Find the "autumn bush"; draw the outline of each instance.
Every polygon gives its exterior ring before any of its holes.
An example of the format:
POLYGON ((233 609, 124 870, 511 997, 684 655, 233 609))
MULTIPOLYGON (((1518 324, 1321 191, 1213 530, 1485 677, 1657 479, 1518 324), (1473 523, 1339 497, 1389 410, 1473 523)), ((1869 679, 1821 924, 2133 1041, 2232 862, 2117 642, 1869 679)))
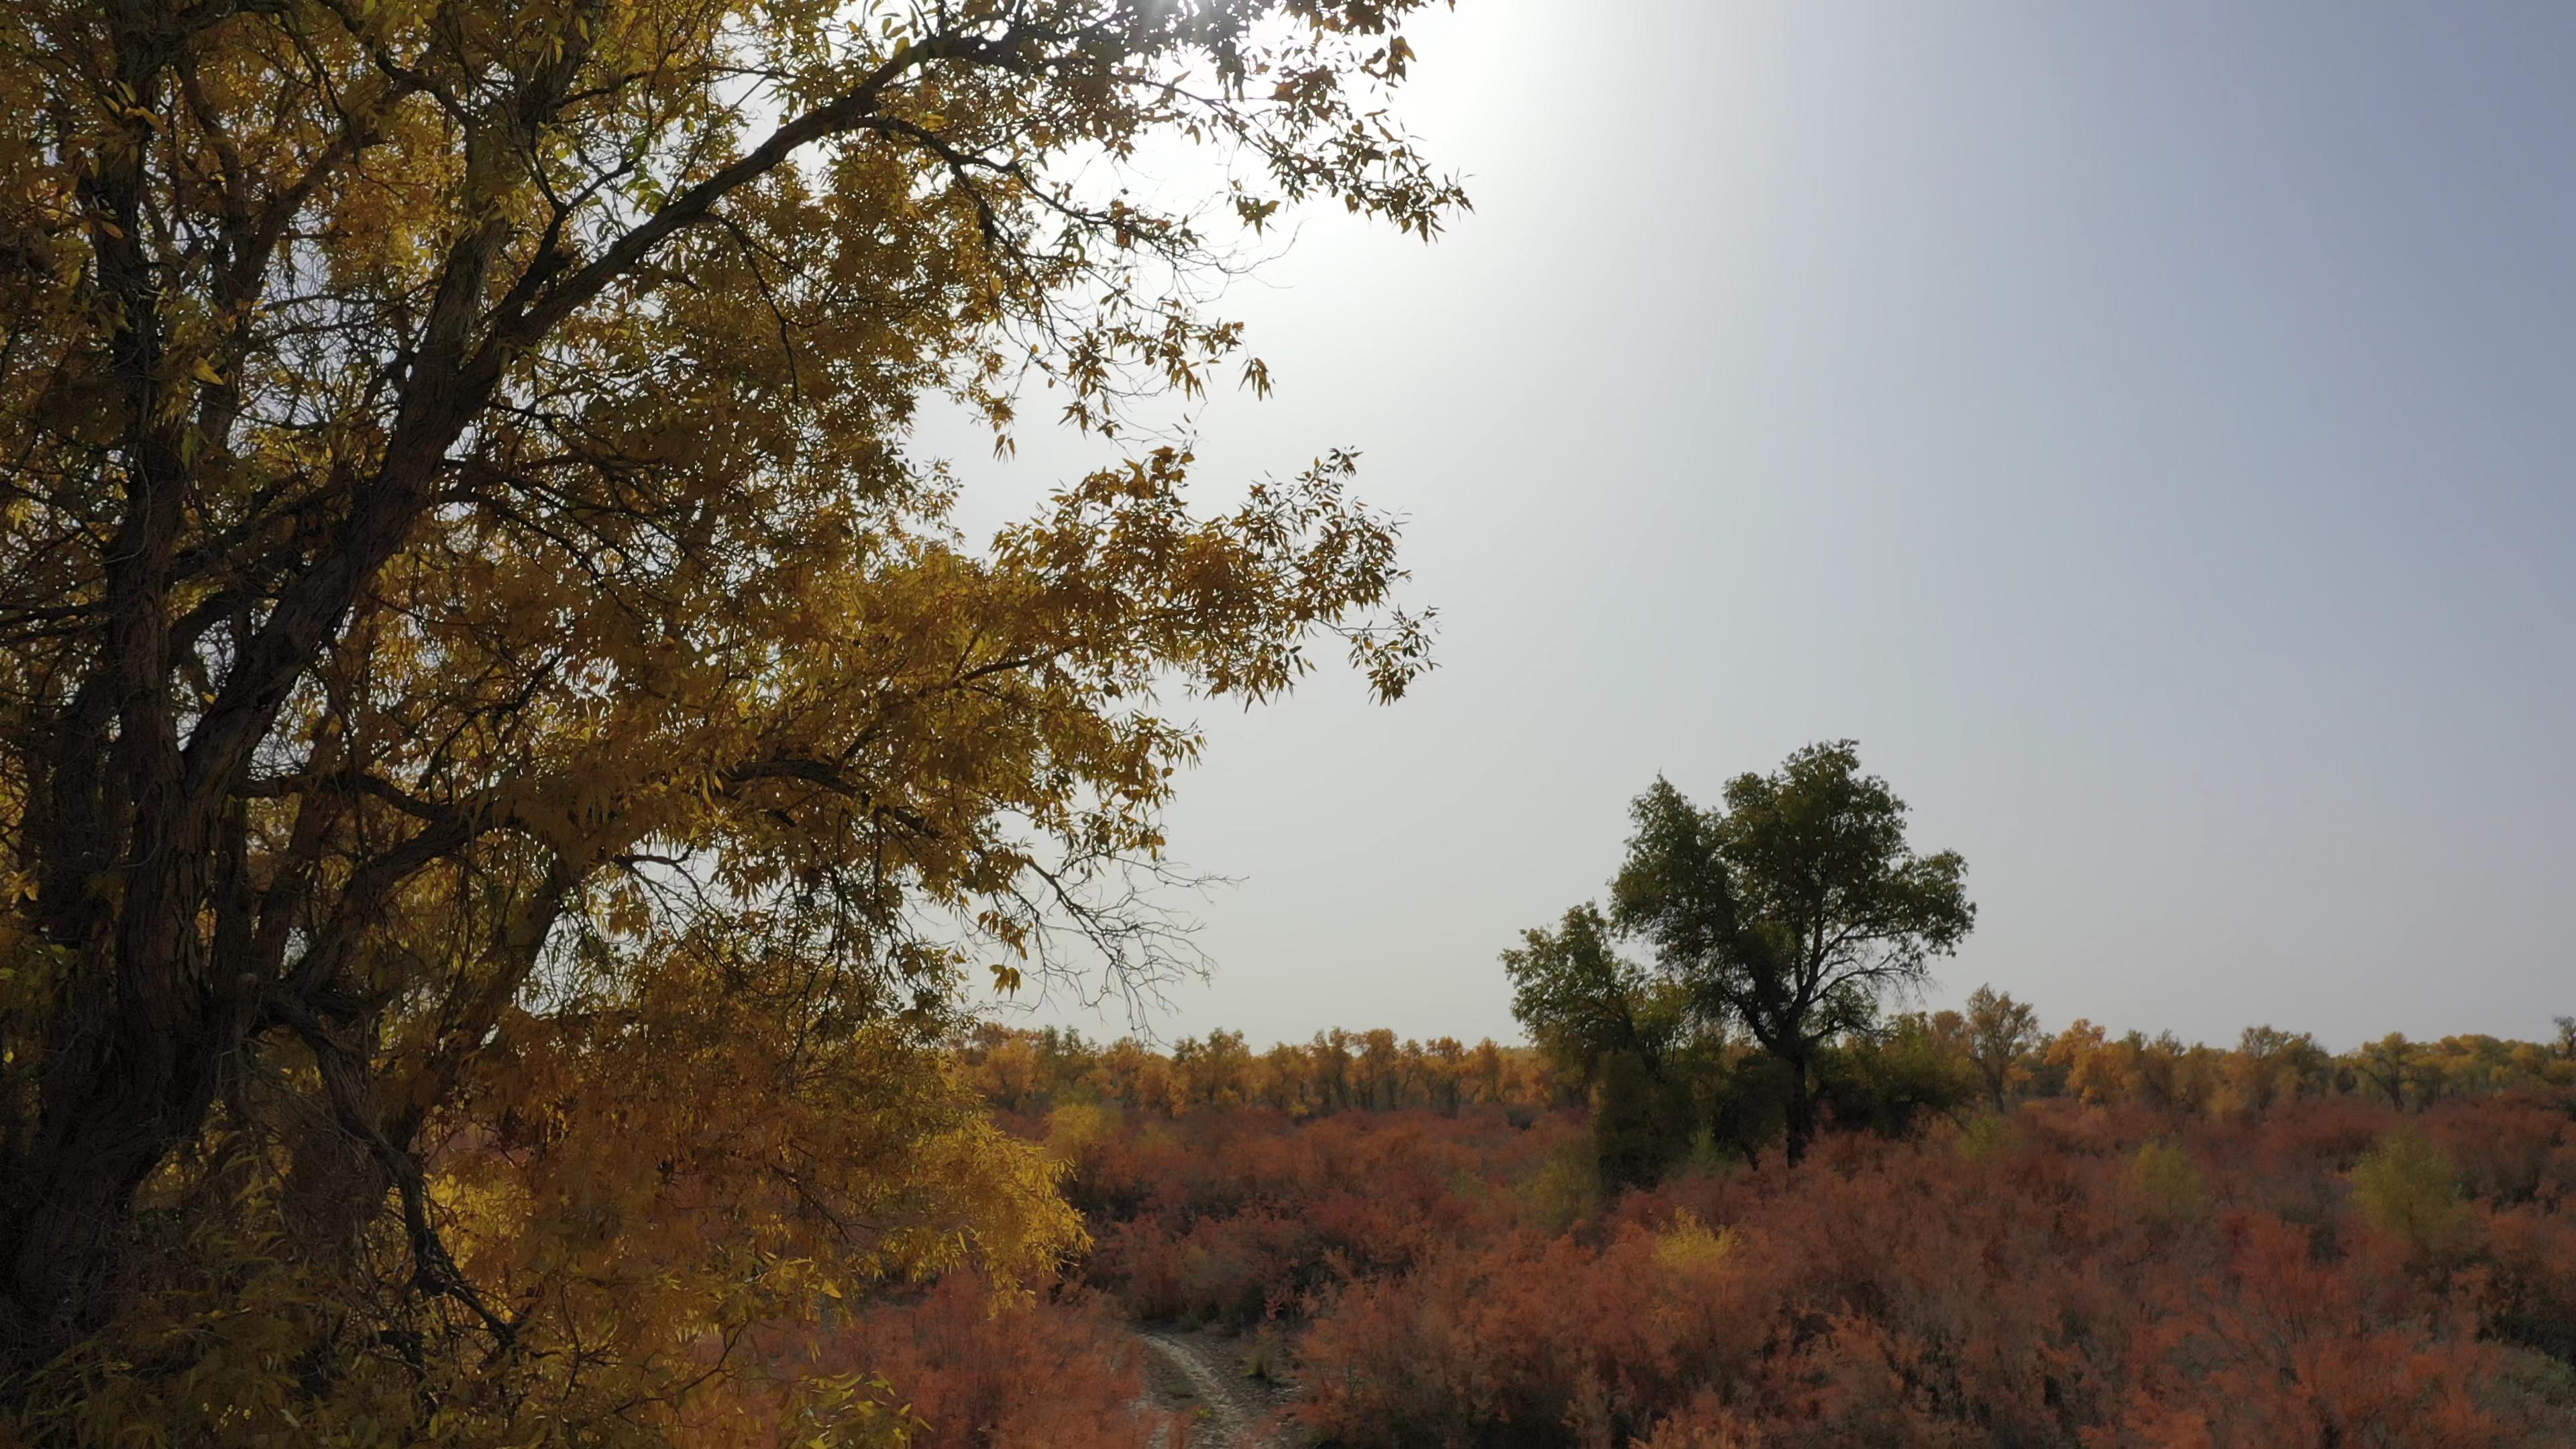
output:
POLYGON ((2576 1222, 2566 1213, 2570 1109, 2554 1097, 2509 1093, 2404 1112, 2360 1096, 2281 1098, 2254 1115, 2050 1101, 1894 1134, 1829 1132, 1798 1166, 1703 1158, 1648 1189, 1591 1197, 1570 1216, 1552 1183, 1589 1151, 1579 1115, 1353 1113, 1304 1122, 1259 1109, 1200 1112, 1169 1121, 1084 1119, 1071 1186, 1100 1244, 1082 1271, 1129 1313, 1286 1330, 1304 1429, 1322 1443, 1351 1446, 2087 1445, 2532 1445, 2576 1442, 2576 1222))
POLYGON ((1440 1254, 1401 1278, 1356 1282, 1344 1290, 1304 1343, 1308 1421, 1337 1441, 1352 1444, 1619 1444, 1698 1388, 1723 1394, 1754 1372, 1787 1292, 1779 1258, 1755 1234, 1710 1230, 1685 1214, 1660 1230, 1624 1223, 1596 1244, 1573 1236, 1546 1238, 1525 1230, 1440 1254))
POLYGON ((1167 1418, 1135 1411, 1144 1394, 1139 1345, 1110 1308, 1092 1296, 995 1293, 973 1273, 947 1275, 915 1301, 872 1303, 845 1316, 830 1315, 800 1342, 773 1344, 771 1352, 823 1375, 864 1375, 896 1403, 915 1449, 1144 1449, 1167 1418))
POLYGON ((1243 1326, 1300 1309, 1306 1299, 1335 1281, 1399 1273, 1442 1245, 1489 1239, 1510 1228, 1525 1207, 1521 1188, 1538 1177, 1551 1155, 1576 1141, 1579 1127, 1561 1115, 1522 1128, 1498 1110, 1472 1110, 1455 1117, 1419 1110, 1338 1115, 1302 1125, 1275 1109, 1243 1109, 1133 1125, 1121 1132, 1075 1139, 1071 1196, 1090 1216, 1097 1245, 1087 1264, 1088 1278, 1145 1318, 1186 1318, 1243 1326))

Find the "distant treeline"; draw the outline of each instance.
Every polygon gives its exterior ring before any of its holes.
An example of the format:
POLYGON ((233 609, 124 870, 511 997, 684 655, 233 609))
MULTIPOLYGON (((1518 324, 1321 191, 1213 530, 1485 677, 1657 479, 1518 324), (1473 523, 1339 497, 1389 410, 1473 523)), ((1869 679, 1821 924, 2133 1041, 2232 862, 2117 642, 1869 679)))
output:
POLYGON ((1159 1048, 1130 1037, 1102 1046, 1067 1028, 1015 1029, 987 1022, 975 1026, 962 1048, 972 1081, 993 1104, 1010 1112, 1033 1113, 1080 1101, 1168 1117, 1205 1107, 1267 1106, 1301 1118, 1343 1111, 1425 1108, 1451 1112, 1470 1104, 1557 1105, 1579 1099, 1538 1052, 1483 1039, 1470 1047, 1451 1037, 1400 1040, 1390 1029, 1318 1032, 1308 1043, 1282 1042, 1256 1053, 1243 1032, 1218 1029, 1159 1048))
MULTIPOLYGON (((2472 1033, 2416 1042, 2398 1032, 2338 1055, 2307 1034, 2258 1024, 2227 1049, 2134 1030, 2121 1035, 2081 1018, 2053 1036, 2042 1033, 2029 1006, 1983 988, 1962 1009, 1898 1014, 1876 1029, 1846 1033, 1833 1043, 1820 1069, 1826 1111, 1841 1125, 1899 1129, 1927 1111, 1955 1117, 2039 1098, 2139 1107, 2200 1117, 2249 1118, 2281 1102, 2358 1095, 2410 1112, 2442 1100, 2525 1088, 2576 1090, 2576 1018, 2558 1017, 2552 1038, 2533 1042, 2472 1033)), ((979 1024, 961 1046, 971 1082, 997 1107, 1024 1115, 1082 1101, 1166 1118, 1209 1107, 1267 1106, 1300 1118, 1340 1112, 1415 1108, 1624 1106, 1623 1095, 1688 1081, 1697 1102, 1670 1104, 1723 1141, 1758 1153, 1768 1136, 1758 1115, 1766 1053, 1750 1042, 1690 1034, 1678 1020, 1669 1034, 1648 1032, 1643 1051, 1586 1053, 1559 1039, 1554 1049, 1398 1037, 1392 1030, 1332 1030, 1255 1051, 1242 1031, 1218 1030, 1156 1046, 1131 1037, 1100 1045, 1074 1030, 979 1024)))

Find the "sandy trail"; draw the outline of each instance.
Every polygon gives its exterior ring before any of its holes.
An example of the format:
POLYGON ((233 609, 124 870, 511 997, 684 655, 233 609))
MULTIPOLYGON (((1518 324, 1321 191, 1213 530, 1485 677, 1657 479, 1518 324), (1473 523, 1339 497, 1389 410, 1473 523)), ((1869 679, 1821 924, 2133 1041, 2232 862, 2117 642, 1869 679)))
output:
POLYGON ((1190 1418, 1189 1449, 1284 1449, 1285 1441, 1265 1432, 1265 1427, 1285 1398, 1281 1391, 1247 1377, 1240 1371, 1236 1340, 1201 1331, 1140 1330, 1137 1336, 1148 1351, 1147 1374, 1150 1398, 1158 1406, 1190 1418))

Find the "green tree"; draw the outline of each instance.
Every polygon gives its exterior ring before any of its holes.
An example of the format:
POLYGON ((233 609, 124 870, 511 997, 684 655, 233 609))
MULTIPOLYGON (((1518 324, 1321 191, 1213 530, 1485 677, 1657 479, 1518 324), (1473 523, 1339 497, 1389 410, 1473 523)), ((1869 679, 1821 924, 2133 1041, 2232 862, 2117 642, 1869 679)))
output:
POLYGON ((2356 1162, 2351 1175, 2357 1202, 2372 1225, 2405 1240, 2419 1254, 2435 1252, 2457 1243, 2472 1219, 2460 1193, 2454 1163, 2428 1138, 2410 1124, 2393 1129, 2356 1162))
POLYGON ((1964 893, 1965 861, 1954 851, 1919 856, 1905 842, 1905 805, 1881 778, 1863 774, 1852 741, 1804 747, 1771 774, 1745 773, 1727 784, 1722 808, 1703 811, 1662 778, 1631 806, 1636 830, 1612 891, 1612 922, 1652 943, 1660 969, 1685 989, 1702 1015, 1735 1022, 1784 1065, 1788 1078, 1787 1151, 1794 1162, 1816 1131, 1816 1068, 1829 1041, 1872 1024, 1884 996, 1926 982, 1930 957, 1951 953, 1973 926, 1974 908, 1964 893))
POLYGON ((1589 1092, 1594 1158, 1605 1190, 1649 1184, 1688 1144, 1693 1129, 1692 1068, 1708 1068, 1711 1045, 1691 1037, 1688 1004, 1677 989, 1616 952, 1607 922, 1590 903, 1568 910, 1556 930, 1527 930, 1522 947, 1501 954, 1514 988, 1513 1013, 1558 1073, 1589 1092))
POLYGON ((1597 1079, 1604 1058, 1617 1052, 1630 1055, 1644 1072, 1660 1076, 1672 1026, 1669 1009, 1659 1013, 1650 999, 1652 983, 1646 970, 1618 955, 1609 926, 1595 905, 1587 904, 1569 909, 1556 929, 1535 928, 1524 932, 1522 947, 1502 952, 1501 960, 1514 988, 1512 1012, 1542 1052, 1561 1069, 1588 1086, 1597 1079))
POLYGON ((1598 1077, 1593 1089, 1591 1135, 1597 1169, 1604 1192, 1654 1185, 1670 1163, 1688 1147, 1692 1129, 1690 1094, 1681 1084, 1650 1068, 1636 1050, 1606 1051, 1597 1061, 1598 1077))
POLYGON ((1888 1135, 1903 1135, 1926 1113, 1949 1114, 1976 1096, 1979 1086, 1977 1068, 1920 1013, 1907 1012, 1871 1030, 1845 1033, 1822 1053, 1817 1063, 1821 1098, 1831 1107, 1836 1121, 1848 1127, 1864 1127, 1888 1135))

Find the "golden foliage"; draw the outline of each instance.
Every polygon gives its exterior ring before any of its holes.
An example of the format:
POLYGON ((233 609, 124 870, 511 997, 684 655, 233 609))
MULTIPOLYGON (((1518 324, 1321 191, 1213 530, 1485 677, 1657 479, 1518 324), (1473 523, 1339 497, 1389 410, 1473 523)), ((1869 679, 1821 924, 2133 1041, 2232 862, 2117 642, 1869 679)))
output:
MULTIPOLYGON (((1129 980, 1165 970, 1160 809, 1201 740, 1175 699, 1284 691, 1328 639, 1388 698, 1426 666, 1424 621, 1393 608, 1395 525, 1351 499, 1343 452, 1211 516, 1187 506, 1188 454, 1144 447, 984 542, 954 527, 955 473, 909 450, 924 398, 961 404, 1007 445, 1019 401, 1050 388, 1074 423, 1116 437, 1142 395, 1195 396, 1244 359, 1240 329, 1192 300, 1239 261, 1211 216, 1257 230, 1288 204, 1327 197, 1426 237, 1462 199, 1387 118, 1414 0, 985 0, 847 5, 834 0, 33 1, 0 18, 0 948, 0 1402, 27 1430, 67 1438, 650 1441, 746 1390, 746 1326, 961 1263, 1031 1282, 1078 1239, 1048 1156, 996 1134, 935 1046, 956 1029, 970 976, 1010 989, 1083 953, 1129 980), (1210 147, 1229 177, 1218 207, 1154 210, 1121 187, 1126 162, 1157 137, 1210 147)), ((816 1434, 901 1431, 901 1392, 843 1373, 799 1378, 786 1419, 816 1434)))
POLYGON ((997 1131, 944 1052, 881 1020, 836 1034, 775 987, 789 968, 705 932, 651 953, 579 1011, 511 1014, 459 1097, 432 1116, 426 1192, 457 1274, 507 1331, 440 1297, 367 1304, 405 1255, 401 1234, 377 1223, 351 1258, 324 1261, 291 1239, 300 1161, 225 1137, 226 1164, 208 1173, 169 1172, 153 1204, 190 1225, 151 1268, 171 1280, 130 1296, 114 1328, 55 1362, 40 1380, 76 1440, 105 1442, 139 1425, 162 1426, 176 1442, 504 1442, 536 1425, 560 1425, 567 1441, 656 1443, 676 1428, 721 1440, 727 1419, 899 1429, 898 1402, 863 1374, 800 1374, 752 1349, 761 1325, 822 1320, 881 1290, 970 1266, 1005 1287, 1047 1281, 1084 1235, 1058 1191, 1064 1168, 1034 1147, 997 1131))

